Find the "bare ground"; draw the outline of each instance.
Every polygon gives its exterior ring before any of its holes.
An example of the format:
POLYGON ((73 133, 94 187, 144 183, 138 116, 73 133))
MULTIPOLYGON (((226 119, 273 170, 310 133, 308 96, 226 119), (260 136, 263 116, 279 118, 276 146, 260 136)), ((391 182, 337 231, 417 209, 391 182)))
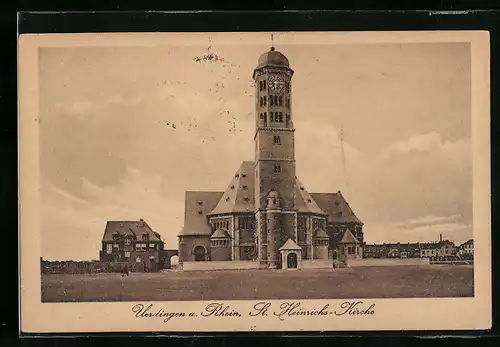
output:
POLYGON ((429 265, 420 266, 363 267, 335 269, 288 271, 256 270, 195 271, 191 272, 171 271, 159 273, 131 273, 129 277, 123 277, 119 274, 112 274, 42 275, 42 302, 101 301, 149 301, 192 300, 255 300, 278 299, 324 299, 375 298, 473 297, 473 266, 429 265))

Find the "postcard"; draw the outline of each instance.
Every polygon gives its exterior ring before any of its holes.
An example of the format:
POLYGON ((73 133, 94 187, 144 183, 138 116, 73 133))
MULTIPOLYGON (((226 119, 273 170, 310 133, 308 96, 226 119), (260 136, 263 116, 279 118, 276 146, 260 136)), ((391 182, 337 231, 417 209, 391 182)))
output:
POLYGON ((404 31, 396 32, 122 33, 21 35, 19 39, 20 321, 22 333, 137 332, 232 332, 438 330, 483 330, 491 328, 491 268, 489 32, 479 31, 404 31))

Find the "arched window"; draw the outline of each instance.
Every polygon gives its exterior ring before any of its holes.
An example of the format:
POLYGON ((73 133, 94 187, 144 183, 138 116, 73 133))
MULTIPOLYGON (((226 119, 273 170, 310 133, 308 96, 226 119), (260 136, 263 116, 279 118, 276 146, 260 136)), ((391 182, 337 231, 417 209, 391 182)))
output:
POLYGON ((263 81, 260 81, 259 84, 259 90, 262 91, 263 89, 263 81))
POLYGON ((263 106, 263 99, 264 98, 260 97, 260 106, 263 106))
POLYGON ((274 136, 273 141, 275 144, 280 144, 280 136, 274 136))
POLYGON ((265 118, 263 117, 263 113, 260 113, 260 119, 261 119, 265 118))
POLYGON ((283 105, 282 104, 282 100, 283 102, 282 97, 280 94, 278 102, 279 106, 283 105))
POLYGON ((277 105, 278 105, 278 96, 276 95, 274 95, 274 104, 277 105))
POLYGON ((263 103, 265 107, 267 103, 267 98, 265 95, 263 98, 263 103))
POLYGON ((274 104, 274 100, 273 95, 270 95, 270 105, 273 106, 274 104))
POLYGON ((279 122, 283 122, 282 113, 283 112, 279 112, 279 122))
POLYGON ((270 121, 273 122, 274 120, 274 112, 270 112, 270 121))
POLYGON ((266 87, 266 80, 264 80, 263 83, 263 88, 265 91, 266 87))
POLYGON ((267 123, 267 112, 264 112, 264 122, 267 123))

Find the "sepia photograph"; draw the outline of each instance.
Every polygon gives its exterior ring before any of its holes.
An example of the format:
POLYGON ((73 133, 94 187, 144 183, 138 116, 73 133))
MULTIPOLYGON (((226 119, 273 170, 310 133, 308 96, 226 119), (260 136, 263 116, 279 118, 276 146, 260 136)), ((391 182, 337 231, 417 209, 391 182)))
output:
POLYGON ((39 278, 39 299, 42 304, 97 303, 125 302, 135 317, 163 317, 169 314, 152 306, 156 303, 206 302, 205 315, 238 316, 224 301, 248 301, 261 315, 266 302, 285 301, 288 305, 278 305, 282 312, 310 315, 290 302, 305 300, 332 300, 340 303, 317 306, 333 315, 374 314, 376 299, 433 299, 475 299, 479 282, 488 281, 490 263, 479 265, 483 272, 478 275, 478 259, 489 259, 489 205, 477 220, 478 203, 488 204, 484 194, 490 179, 480 171, 489 165, 489 156, 474 156, 477 150, 476 135, 489 130, 474 119, 489 123, 489 114, 474 117, 474 58, 471 40, 455 39, 405 39, 387 32, 383 40, 346 33, 181 33, 142 39, 124 33, 118 41, 111 35, 69 35, 37 46, 36 70, 36 117, 27 120, 36 133, 35 172, 26 169, 20 174, 30 175, 37 193, 31 202, 37 206, 36 229, 21 230, 21 239, 37 233, 37 242, 25 252, 32 253, 31 275, 39 278))

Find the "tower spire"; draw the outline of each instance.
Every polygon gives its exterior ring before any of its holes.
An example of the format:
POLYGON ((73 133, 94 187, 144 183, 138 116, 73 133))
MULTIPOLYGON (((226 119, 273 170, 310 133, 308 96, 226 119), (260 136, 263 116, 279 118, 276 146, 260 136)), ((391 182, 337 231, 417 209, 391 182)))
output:
POLYGON ((271 51, 274 51, 275 50, 274 43, 274 36, 271 32, 271 51))

